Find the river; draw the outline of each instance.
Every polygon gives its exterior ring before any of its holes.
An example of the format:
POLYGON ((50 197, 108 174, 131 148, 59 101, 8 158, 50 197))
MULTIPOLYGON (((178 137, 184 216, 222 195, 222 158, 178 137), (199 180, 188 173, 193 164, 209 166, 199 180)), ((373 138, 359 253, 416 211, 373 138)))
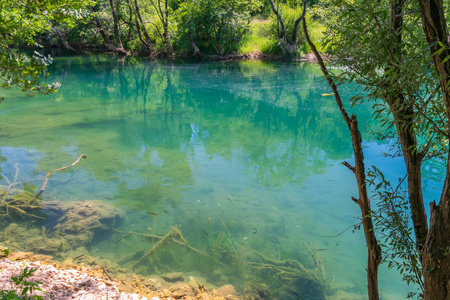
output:
MULTIPOLYGON (((231 282, 240 292, 250 285, 259 285, 271 291, 270 297, 282 299, 322 299, 316 283, 329 295, 344 292, 356 299, 365 297, 365 276, 366 250, 362 231, 344 230, 358 222, 359 208, 350 198, 358 194, 353 174, 340 162, 352 160, 351 140, 333 97, 322 96, 330 91, 316 64, 248 61, 241 62, 181 63, 156 62, 132 57, 123 58, 93 55, 55 58, 49 70, 51 81, 60 81, 62 85, 57 94, 28 98, 16 91, 8 91, 4 102, 0 106, 0 139, 2 184, 7 186, 18 170, 18 182, 33 182, 37 192, 47 172, 69 165, 81 154, 88 155, 75 166, 52 174, 44 192, 44 201, 101 200, 123 211, 123 219, 111 230, 99 231, 85 247, 90 255, 113 261, 128 271, 146 275, 179 272, 201 278, 216 286, 231 282), (190 246, 167 242, 148 252, 156 243, 141 235, 168 235, 190 246), (314 286, 303 286, 294 265, 299 263, 311 272, 314 286)), ((348 109, 357 115, 364 135, 366 165, 375 164, 392 178, 403 177, 404 171, 401 160, 384 156, 390 147, 371 139, 370 129, 377 130, 377 124, 371 120, 371 104, 362 104, 348 109)), ((401 299, 410 290, 397 273, 381 267, 380 288, 383 299, 401 299)), ((431 198, 439 193, 440 164, 427 163, 425 167, 428 173, 424 180, 431 198)), ((346 100, 357 93, 355 85, 342 85, 341 92, 346 100)), ((4 228, 17 220, 4 218, 0 225, 4 228)), ((51 231, 53 224, 48 221, 37 223, 51 231)))

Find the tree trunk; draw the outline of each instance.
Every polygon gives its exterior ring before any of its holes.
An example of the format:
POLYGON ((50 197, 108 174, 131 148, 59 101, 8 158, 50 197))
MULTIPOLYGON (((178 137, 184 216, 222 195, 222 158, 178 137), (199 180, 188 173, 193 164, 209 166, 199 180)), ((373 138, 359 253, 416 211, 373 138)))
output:
MULTIPOLYGON (((365 238, 368 251, 367 269, 368 297, 371 300, 379 300, 378 283, 378 267, 381 261, 382 256, 381 249, 377 241, 372 220, 370 216, 371 212, 370 202, 367 193, 365 174, 364 158, 362 146, 362 140, 357 121, 356 116, 349 117, 344 107, 339 93, 337 87, 334 83, 322 59, 315 46, 310 39, 307 28, 307 25, 303 14, 302 20, 303 30, 307 42, 314 54, 324 75, 333 91, 336 102, 345 121, 350 131, 352 142, 353 151, 355 158, 355 168, 346 163, 344 164, 354 173, 357 183, 359 195, 359 199, 353 199, 360 207, 365 238)), ((304 6, 306 12, 306 0, 303 0, 304 6)))
POLYGON ((269 0, 270 2, 271 8, 273 12, 276 16, 279 23, 281 27, 281 31, 277 32, 280 45, 282 49, 284 59, 288 56, 292 56, 296 52, 297 48, 297 38, 298 26, 301 21, 305 17, 307 5, 306 6, 307 1, 303 1, 303 8, 302 15, 295 21, 291 39, 290 41, 286 36, 285 31, 285 27, 282 18, 277 9, 274 5, 273 0, 269 0))
POLYGON ((279 23, 281 27, 281 32, 279 31, 277 32, 279 39, 284 39, 285 35, 285 28, 284 23, 277 9, 279 7, 275 8, 273 1, 274 0, 269 0, 270 2, 271 8, 275 15, 276 15, 278 21, 278 25, 279 23))
POLYGON ((139 6, 137 0, 135 0, 134 3, 137 17, 136 20, 136 25, 139 37, 141 41, 145 46, 149 52, 150 55, 152 55, 154 51, 154 48, 149 35, 144 25, 143 19, 142 18, 140 12, 139 6), (145 39, 141 38, 143 33, 145 39))
POLYGON ((166 55, 170 56, 171 55, 173 51, 171 43, 169 37, 169 28, 168 30, 169 20, 168 1, 169 0, 163 0, 165 1, 164 5, 165 5, 164 17, 162 21, 163 25, 163 32, 165 47, 165 51, 166 55))
POLYGON ((202 59, 202 55, 199 49, 195 43, 191 34, 189 34, 189 38, 192 46, 194 50, 193 56, 201 60, 202 59))
MULTIPOLYGON (((418 249, 421 250, 425 242, 428 230, 427 218, 424 206, 422 188, 421 167, 424 155, 417 150, 417 138, 413 126, 415 112, 412 103, 406 100, 401 91, 397 91, 385 98, 393 115, 406 167, 407 175, 409 201, 411 208, 411 215, 418 249)), ((402 51, 400 46, 402 43, 403 10, 404 0, 393 0, 390 5, 390 20, 391 32, 394 40, 392 46, 389 50, 393 66, 402 61, 402 51)), ((395 90, 395 87, 389 87, 388 90, 395 90)), ((393 70, 387 69, 388 73, 393 70)), ((396 67, 398 72, 402 71, 396 67)))
MULTIPOLYGON (((422 261, 425 293, 424 300, 446 299, 450 299, 450 186, 449 182, 450 178, 450 151, 447 160, 447 165, 446 176, 440 201, 438 205, 433 201, 430 205, 431 209, 430 226, 423 250, 422 261)), ((448 85, 450 80, 450 60, 447 59, 450 54, 448 31, 444 13, 443 0, 418 0, 422 16, 422 23, 424 32, 428 42, 435 68, 438 74, 447 114, 447 133, 450 126, 450 90, 448 85)))
POLYGON ((307 7, 307 3, 305 0, 303 3, 303 11, 301 16, 295 21, 293 30, 292 39, 292 44, 295 45, 296 45, 297 41, 297 38, 298 26, 302 19, 306 18, 305 17, 307 7))
POLYGON ((56 33, 63 44, 65 48, 73 53, 76 52, 74 48, 69 44, 65 35, 59 30, 55 27, 53 27, 53 29, 56 33))
POLYGON ((118 22, 118 18, 116 8, 115 10, 113 0, 109 0, 113 18, 113 22, 114 36, 116 42, 115 51, 119 53, 120 54, 127 55, 129 54, 124 48, 120 38, 118 22))

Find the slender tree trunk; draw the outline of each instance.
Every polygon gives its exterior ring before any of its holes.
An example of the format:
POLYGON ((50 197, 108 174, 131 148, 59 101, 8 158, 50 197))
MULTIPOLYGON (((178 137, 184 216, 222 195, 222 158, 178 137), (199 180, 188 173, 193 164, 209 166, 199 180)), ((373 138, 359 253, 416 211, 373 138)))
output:
POLYGON ((279 26, 281 26, 281 31, 278 32, 278 36, 280 39, 284 39, 285 35, 285 28, 284 23, 281 17, 281 16, 278 11, 278 4, 276 9, 273 2, 273 0, 269 0, 270 2, 272 11, 273 11, 277 18, 279 26))
POLYGON ((301 20, 305 18, 305 15, 307 7, 307 3, 305 0, 303 3, 303 11, 301 16, 295 21, 292 36, 292 44, 295 45, 296 45, 297 41, 297 38, 298 26, 301 21, 301 20))
MULTIPOLYGON (((399 91, 386 97, 387 102, 393 115, 406 167, 407 175, 409 201, 411 208, 411 212, 417 245, 420 251, 425 243, 428 230, 427 218, 424 206, 422 188, 422 180, 421 167, 424 155, 417 150, 417 140, 413 126, 415 112, 412 103, 406 100, 402 93, 399 91)), ((400 46, 402 43, 403 10, 404 0, 391 1, 390 8, 390 23, 393 40, 392 46, 389 50, 393 63, 402 61, 402 55, 400 46)), ((394 89, 391 86, 389 90, 394 89)))
POLYGON ((378 283, 378 267, 381 261, 381 249, 377 241, 372 220, 370 216, 371 212, 370 202, 367 193, 365 174, 364 158, 362 146, 362 140, 355 114, 349 117, 344 107, 339 93, 337 87, 334 83, 325 65, 323 60, 309 36, 306 21, 304 17, 306 9, 306 0, 303 0, 305 9, 302 20, 303 30, 307 42, 317 59, 320 67, 324 75, 333 91, 336 102, 347 125, 350 131, 352 142, 353 151, 355 158, 355 166, 353 167, 346 163, 344 164, 354 173, 357 183, 359 195, 359 199, 353 199, 360 207, 365 238, 368 251, 367 271, 368 293, 369 300, 379 300, 378 283))
POLYGON ((273 0, 269 0, 271 5, 271 9, 276 16, 279 23, 281 27, 281 31, 278 31, 278 37, 283 54, 283 57, 286 58, 287 56, 286 54, 290 55, 294 54, 297 48, 297 37, 298 27, 301 21, 304 17, 306 12, 306 1, 303 1, 303 11, 301 16, 295 21, 291 39, 290 41, 286 36, 285 31, 285 26, 281 16, 278 10, 274 5, 273 0))
POLYGON ((114 6, 114 4, 113 0, 109 0, 110 5, 112 13, 113 19, 113 24, 114 36, 117 48, 123 48, 123 46, 120 37, 118 23, 118 18, 116 10, 114 6))
MULTIPOLYGON (((450 178, 450 150, 447 162, 447 169, 442 194, 438 206, 434 201, 430 204, 431 208, 430 225, 429 231, 423 249, 422 261, 425 293, 424 300, 446 299, 450 299, 450 186, 449 182, 450 178)), ((422 16, 422 23, 424 32, 427 39, 436 71, 438 75, 446 109, 447 117, 447 125, 446 132, 448 132, 450 125, 450 90, 449 86, 450 78, 450 62, 448 58, 450 54, 449 40, 447 25, 444 13, 443 0, 418 0, 422 16)))
POLYGON ((116 51, 120 54, 126 55, 130 54, 124 49, 122 42, 120 38, 118 22, 118 14, 117 16, 118 6, 116 9, 114 6, 113 0, 109 0, 110 5, 112 13, 113 19, 114 39, 115 37, 116 47, 115 45, 116 51))
POLYGON ((189 32, 189 38, 192 46, 194 50, 193 56, 199 59, 202 59, 202 55, 199 49, 195 43, 193 38, 191 34, 189 32))
MULTIPOLYGON (((108 50, 124 55, 128 55, 130 53, 126 52, 122 47, 122 49, 118 48, 114 45, 110 39, 108 34, 105 31, 98 17, 99 16, 94 16, 93 21, 94 19, 95 24, 99 30, 100 33, 108 50)), ((93 11, 96 12, 96 11, 93 7, 93 11)))
POLYGON ((69 44, 65 35, 59 30, 55 28, 55 30, 64 46, 66 49, 74 53, 75 52, 76 52, 74 48, 69 44))
POLYGON ((169 17, 168 4, 168 0, 163 0, 166 2, 164 3, 165 7, 163 25, 163 31, 165 46, 165 51, 167 55, 171 55, 173 51, 171 43, 169 37, 169 27, 168 29, 169 23, 169 17))
POLYGON ((136 22, 137 31, 141 41, 146 47, 149 52, 150 56, 154 51, 154 48, 150 37, 144 25, 144 23, 140 13, 140 9, 137 0, 134 1, 135 6, 136 14, 137 15, 136 22), (141 38, 143 33, 145 39, 141 38))

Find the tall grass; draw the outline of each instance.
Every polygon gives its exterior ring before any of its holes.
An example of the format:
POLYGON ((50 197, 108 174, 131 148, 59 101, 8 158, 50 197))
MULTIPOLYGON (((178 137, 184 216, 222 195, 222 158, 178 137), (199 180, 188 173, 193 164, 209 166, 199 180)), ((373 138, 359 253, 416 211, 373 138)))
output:
MULTIPOLYGON (((248 33, 244 37, 239 48, 239 53, 247 55, 251 54, 274 55, 281 55, 282 51, 277 36, 277 23, 275 17, 265 18, 265 19, 256 17, 251 22, 248 33)), ((311 20, 313 19, 307 15, 307 19, 309 31, 312 40, 317 46, 319 51, 326 52, 326 49, 321 45, 321 41, 324 36, 325 26, 318 20, 311 20)), ((300 24, 297 37, 298 45, 297 57, 301 57, 310 52, 311 50, 305 40, 300 24)), ((285 25, 287 34, 291 34, 294 20, 299 17, 299 13, 297 10, 289 9, 285 9, 284 14, 286 17, 285 25)))

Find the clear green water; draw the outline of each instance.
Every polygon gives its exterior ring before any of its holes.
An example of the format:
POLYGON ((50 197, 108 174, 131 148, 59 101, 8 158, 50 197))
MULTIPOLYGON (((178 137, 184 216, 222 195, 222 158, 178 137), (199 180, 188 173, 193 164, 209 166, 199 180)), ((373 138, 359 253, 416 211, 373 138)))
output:
MULTIPOLYGON (((53 174, 44 194, 57 199, 102 199, 124 210, 127 216, 116 229, 163 235, 176 225, 191 246, 211 255, 211 259, 204 258, 182 247, 162 249, 158 257, 145 259, 134 271, 145 275, 177 271, 206 278, 216 285, 231 283, 242 290, 248 282, 273 283, 278 279, 268 274, 255 274, 242 267, 248 252, 255 250, 273 259, 299 261, 308 268, 314 268, 314 262, 307 249, 306 244, 322 259, 330 294, 339 290, 364 295, 366 254, 362 232, 350 232, 331 238, 356 222, 360 210, 349 198, 357 195, 352 174, 339 162, 351 159, 352 154, 349 136, 332 97, 321 97, 322 93, 330 92, 317 66, 310 64, 294 64, 251 62, 184 64, 159 63, 128 58, 124 62, 114 58, 92 55, 80 57, 58 57, 51 67, 51 78, 62 82, 62 88, 54 95, 28 98, 12 91, 7 94, 7 100, 0 105, 0 152, 7 160, 0 164, 2 174, 13 178, 15 162, 20 168, 20 181, 43 179, 46 172, 70 164, 83 152, 88 158, 72 168, 53 174)), ((150 246, 146 239, 135 237, 114 242, 121 236, 110 232, 102 236, 97 236, 89 248, 92 255, 103 257, 116 262, 134 252, 146 253, 150 246)), ((394 179, 404 173, 400 160, 389 161, 380 154, 386 147, 366 142, 367 166, 377 161, 394 179)), ((380 277, 380 285, 384 299, 404 299, 406 289, 397 274, 382 269, 380 277)), ((367 123, 371 113, 369 106, 358 106, 352 111, 357 113, 362 127, 374 125, 367 123)), ((343 96, 348 98, 355 92, 353 87, 342 88, 343 96)), ((139 255, 121 265, 130 270, 139 255)), ((290 299, 292 294, 280 292, 280 298, 290 299)), ((427 181, 431 188, 435 186, 432 178, 427 181)))

